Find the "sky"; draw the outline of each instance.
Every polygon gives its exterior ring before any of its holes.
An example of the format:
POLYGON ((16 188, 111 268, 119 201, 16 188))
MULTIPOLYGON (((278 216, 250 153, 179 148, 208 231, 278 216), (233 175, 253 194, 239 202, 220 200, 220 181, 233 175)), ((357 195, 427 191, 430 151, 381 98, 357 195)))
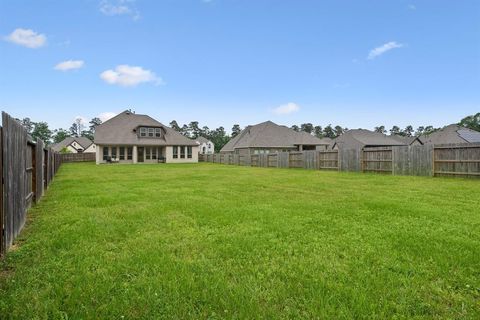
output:
POLYGON ((87 0, 55 1, 0 0, 0 108, 15 117, 49 122, 50 128, 69 128, 76 117, 105 119, 126 109, 151 116, 165 124, 175 119, 180 124, 197 121, 212 128, 223 126, 229 131, 233 124, 244 126, 268 120, 288 126, 307 122, 324 126, 330 124, 351 128, 372 129, 376 126, 432 125, 437 127, 456 122, 465 116, 480 112, 480 0, 434 1, 407 0, 324 0, 87 0))

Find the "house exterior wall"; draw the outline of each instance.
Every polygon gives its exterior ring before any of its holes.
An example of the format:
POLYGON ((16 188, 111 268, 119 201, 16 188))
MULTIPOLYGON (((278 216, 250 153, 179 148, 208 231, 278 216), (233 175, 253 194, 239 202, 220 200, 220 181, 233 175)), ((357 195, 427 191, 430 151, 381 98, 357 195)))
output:
POLYGON ((173 155, 173 146, 167 146, 165 150, 166 150, 166 162, 169 163, 197 163, 198 161, 199 147, 197 146, 192 146, 192 157, 191 159, 187 158, 186 153, 185 154, 185 158, 180 158, 180 150, 178 153, 178 158, 174 158, 173 155))
MULTIPOLYGON (((151 164, 158 163, 158 159, 146 159, 145 148, 152 147, 154 148, 159 147, 159 157, 161 156, 165 157, 165 163, 198 163, 198 146, 192 146, 192 158, 187 158, 187 146, 185 146, 185 158, 180 158, 180 150, 178 153, 178 158, 173 158, 173 146, 141 146, 144 150, 144 159, 142 163, 149 163, 151 164)), ((119 160, 118 163, 133 164, 138 163, 138 146, 127 145, 117 146, 97 145, 96 148, 96 164, 108 163, 103 160, 103 153, 105 148, 108 148, 108 156, 112 157, 112 149, 116 147, 116 158, 119 159, 120 146, 125 148, 125 160, 119 160), (132 148, 132 159, 127 159, 127 150, 128 146, 132 148)))
POLYGON ((213 154, 214 152, 214 144, 211 142, 207 142, 209 143, 201 143, 199 146, 198 152, 201 154, 213 154))
POLYGON ((72 148, 72 145, 69 145, 65 148, 72 153, 78 153, 77 150, 77 148, 76 150, 73 146, 72 148))
POLYGON ((83 153, 95 153, 96 151, 96 146, 95 144, 91 144, 87 149, 85 149, 83 153))

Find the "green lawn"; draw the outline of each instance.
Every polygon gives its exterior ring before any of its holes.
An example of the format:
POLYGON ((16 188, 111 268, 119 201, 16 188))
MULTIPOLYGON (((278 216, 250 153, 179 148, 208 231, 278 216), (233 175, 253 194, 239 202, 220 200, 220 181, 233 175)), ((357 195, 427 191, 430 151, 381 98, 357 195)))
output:
POLYGON ((175 165, 120 165, 64 164, 41 203, 30 211, 28 225, 16 245, 0 265, 0 318, 30 319, 35 318, 95 319, 169 318, 173 319, 320 318, 443 318, 480 319, 480 181, 442 178, 404 177, 302 170, 254 168, 209 164, 175 165))

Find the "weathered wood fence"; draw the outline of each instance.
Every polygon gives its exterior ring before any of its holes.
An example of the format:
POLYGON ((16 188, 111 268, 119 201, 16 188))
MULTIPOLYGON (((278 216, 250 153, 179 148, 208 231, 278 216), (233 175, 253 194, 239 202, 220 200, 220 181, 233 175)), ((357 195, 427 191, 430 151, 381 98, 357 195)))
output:
POLYGON ((434 176, 449 176, 480 177, 480 143, 471 144, 433 145, 383 147, 321 151, 285 152, 266 154, 241 155, 237 154, 220 154, 200 155, 198 161, 258 167, 297 168, 324 170, 352 171, 361 172, 372 172, 399 175, 434 176))
POLYGON ((92 162, 96 161, 96 154, 94 153, 63 153, 65 154, 61 154, 62 163, 73 162, 92 162))
POLYGON ((37 203, 52 180, 61 163, 60 155, 49 148, 46 148, 42 140, 33 141, 19 122, 3 111, 2 120, 0 147, 0 172, 2 179, 0 186, 0 256, 6 252, 20 232, 25 224, 27 211, 33 203, 37 203))

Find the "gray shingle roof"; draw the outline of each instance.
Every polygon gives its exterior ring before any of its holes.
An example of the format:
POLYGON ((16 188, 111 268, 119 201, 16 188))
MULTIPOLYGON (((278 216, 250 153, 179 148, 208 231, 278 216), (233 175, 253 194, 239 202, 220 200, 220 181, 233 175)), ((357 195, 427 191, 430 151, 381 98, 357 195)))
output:
POLYGON ((391 135, 390 137, 396 140, 405 144, 406 145, 410 145, 416 141, 417 141, 421 144, 423 144, 419 137, 415 136, 408 137, 404 136, 395 135, 391 135))
POLYGON ((195 139, 193 139, 201 144, 203 143, 207 143, 211 142, 211 141, 204 137, 200 136, 195 139))
POLYGON ((304 132, 297 132, 285 126, 281 126, 269 121, 254 125, 248 126, 232 139, 222 148, 221 152, 231 152, 239 148, 250 148, 254 147, 265 148, 292 148, 298 145, 330 145, 329 141, 322 140, 304 132))
POLYGON ((340 136, 335 139, 334 147, 336 145, 343 148, 359 148, 367 146, 392 146, 407 145, 405 142, 399 141, 391 137, 384 134, 371 131, 363 129, 355 129, 347 131, 340 136))
POLYGON ((95 144, 106 145, 175 145, 198 146, 196 142, 184 136, 173 129, 164 125, 156 120, 146 115, 136 114, 129 111, 125 111, 96 127, 94 138, 95 144), (165 131, 161 138, 139 138, 135 131, 139 126, 156 127, 160 127, 165 131))
POLYGON ((453 124, 445 127, 428 135, 422 135, 420 138, 424 144, 446 144, 467 143, 471 143, 480 142, 480 132, 479 132, 453 124))
POLYGON ((71 144, 75 141, 85 150, 93 143, 91 140, 85 137, 68 137, 56 144, 52 145, 52 149, 55 151, 59 152, 63 148, 68 146, 71 144))

